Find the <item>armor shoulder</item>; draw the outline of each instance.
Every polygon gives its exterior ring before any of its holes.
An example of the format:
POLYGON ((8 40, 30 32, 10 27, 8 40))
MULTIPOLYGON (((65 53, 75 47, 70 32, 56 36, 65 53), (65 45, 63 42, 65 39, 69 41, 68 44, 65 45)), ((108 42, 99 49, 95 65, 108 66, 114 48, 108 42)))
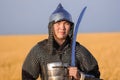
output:
POLYGON ((38 42, 38 45, 40 49, 41 50, 46 53, 49 53, 49 46, 48 39, 45 39, 45 40, 38 42))
POLYGON ((76 42, 76 49, 77 51, 87 55, 92 55, 88 49, 84 46, 78 42, 76 42))
POLYGON ((39 41, 38 44, 39 46, 46 45, 48 41, 48 39, 44 39, 46 40, 39 41))

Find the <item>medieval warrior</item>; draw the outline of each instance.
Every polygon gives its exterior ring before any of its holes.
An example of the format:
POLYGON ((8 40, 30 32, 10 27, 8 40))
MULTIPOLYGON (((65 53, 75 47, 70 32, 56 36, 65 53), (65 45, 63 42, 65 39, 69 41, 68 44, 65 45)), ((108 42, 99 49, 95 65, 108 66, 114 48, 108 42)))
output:
POLYGON ((100 74, 98 64, 96 60, 90 52, 83 46, 80 43, 76 42, 75 51, 75 58, 76 56, 75 63, 75 67, 71 67, 70 65, 71 61, 71 46, 73 35, 74 26, 74 22, 72 20, 71 14, 66 11, 62 6, 63 5, 59 4, 55 11, 52 13, 49 19, 48 30, 49 30, 49 34, 48 39, 46 39, 37 43, 31 50, 27 56, 22 67, 22 80, 36 80, 39 76, 40 75, 41 80, 80 80, 85 80, 85 76, 90 77, 98 78, 99 80, 100 74))

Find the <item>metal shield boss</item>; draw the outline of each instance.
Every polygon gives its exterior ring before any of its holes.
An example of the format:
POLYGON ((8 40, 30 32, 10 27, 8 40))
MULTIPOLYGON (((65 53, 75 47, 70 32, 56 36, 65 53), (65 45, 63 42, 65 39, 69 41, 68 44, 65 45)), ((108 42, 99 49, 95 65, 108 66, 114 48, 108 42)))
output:
POLYGON ((67 70, 68 64, 67 63, 55 62, 53 63, 49 63, 47 64, 48 72, 48 80, 68 80, 69 79, 68 75, 68 71, 67 70))

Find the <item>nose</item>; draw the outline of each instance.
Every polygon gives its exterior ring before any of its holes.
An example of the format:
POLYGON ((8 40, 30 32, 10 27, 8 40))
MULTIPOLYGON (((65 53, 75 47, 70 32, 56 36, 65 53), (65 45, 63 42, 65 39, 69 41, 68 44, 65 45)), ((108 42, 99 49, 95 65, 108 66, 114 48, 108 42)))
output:
POLYGON ((65 29, 65 25, 66 24, 62 23, 61 22, 60 29, 64 30, 65 29))

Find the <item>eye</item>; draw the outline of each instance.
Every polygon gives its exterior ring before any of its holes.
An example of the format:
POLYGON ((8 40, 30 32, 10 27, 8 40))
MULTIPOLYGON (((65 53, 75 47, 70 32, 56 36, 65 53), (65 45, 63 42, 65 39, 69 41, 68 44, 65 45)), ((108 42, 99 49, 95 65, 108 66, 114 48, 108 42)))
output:
POLYGON ((60 21, 55 23, 56 25, 60 25, 60 21))
POLYGON ((64 23, 67 25, 70 25, 70 23, 68 22, 64 23))

